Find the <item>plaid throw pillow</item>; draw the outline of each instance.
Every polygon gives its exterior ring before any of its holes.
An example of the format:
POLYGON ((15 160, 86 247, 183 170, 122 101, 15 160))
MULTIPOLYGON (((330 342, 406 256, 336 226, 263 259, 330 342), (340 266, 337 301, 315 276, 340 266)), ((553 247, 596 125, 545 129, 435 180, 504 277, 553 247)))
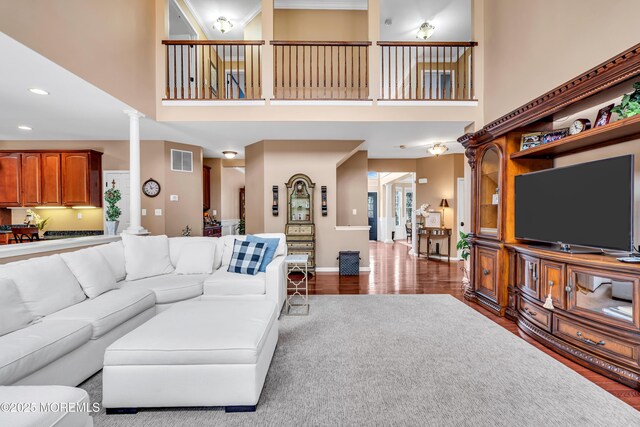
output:
POLYGON ((234 245, 234 249, 230 263, 228 268, 228 272, 252 275, 256 275, 258 272, 263 258, 266 251, 266 244, 235 240, 234 245))

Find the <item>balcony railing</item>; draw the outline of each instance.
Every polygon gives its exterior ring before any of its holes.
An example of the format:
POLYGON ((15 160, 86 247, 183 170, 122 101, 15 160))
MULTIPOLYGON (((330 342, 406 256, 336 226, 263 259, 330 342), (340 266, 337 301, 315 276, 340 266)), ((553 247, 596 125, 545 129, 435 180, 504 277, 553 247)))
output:
POLYGON ((369 98, 369 48, 372 42, 286 41, 272 41, 274 58, 274 99, 286 100, 361 100, 369 98))
POLYGON ((261 84, 261 51, 264 41, 224 41, 202 40, 166 40, 162 42, 166 47, 166 64, 165 75, 166 81, 165 100, 244 100, 261 99, 262 95, 261 84))
POLYGON ((463 101, 475 100, 473 84, 473 48, 477 46, 477 42, 377 42, 381 50, 381 94, 380 99, 389 100, 463 101))

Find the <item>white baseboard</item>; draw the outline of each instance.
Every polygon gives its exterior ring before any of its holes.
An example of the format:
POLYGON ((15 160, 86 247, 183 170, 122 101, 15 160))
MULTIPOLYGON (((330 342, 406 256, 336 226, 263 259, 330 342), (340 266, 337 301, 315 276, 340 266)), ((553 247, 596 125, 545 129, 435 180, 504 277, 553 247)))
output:
MULTIPOLYGON (((339 268, 337 267, 316 267, 316 272, 320 273, 339 272, 339 268)), ((360 267, 359 271, 362 273, 363 272, 371 272, 370 267, 360 267)))

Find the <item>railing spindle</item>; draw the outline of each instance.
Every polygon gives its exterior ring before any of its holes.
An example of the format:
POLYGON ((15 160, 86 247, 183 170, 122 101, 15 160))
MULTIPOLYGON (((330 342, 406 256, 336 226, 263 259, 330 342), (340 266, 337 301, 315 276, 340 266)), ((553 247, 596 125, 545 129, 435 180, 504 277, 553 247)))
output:
POLYGON ((170 98, 170 89, 169 68, 169 47, 167 44, 165 51, 166 56, 166 60, 165 61, 166 65, 165 70, 166 68, 165 79, 166 79, 165 96, 166 99, 170 98))

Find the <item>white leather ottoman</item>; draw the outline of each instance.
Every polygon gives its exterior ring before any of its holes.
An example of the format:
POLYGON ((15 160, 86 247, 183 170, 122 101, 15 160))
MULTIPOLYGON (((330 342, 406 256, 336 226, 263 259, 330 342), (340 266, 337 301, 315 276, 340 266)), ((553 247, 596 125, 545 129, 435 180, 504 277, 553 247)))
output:
POLYGON ((254 411, 259 398, 278 339, 277 309, 274 302, 267 300, 236 300, 232 301, 203 300, 182 302, 163 312, 115 342, 105 350, 103 375, 103 405, 109 413, 136 413, 138 408, 155 407, 224 406, 227 412, 254 411))

